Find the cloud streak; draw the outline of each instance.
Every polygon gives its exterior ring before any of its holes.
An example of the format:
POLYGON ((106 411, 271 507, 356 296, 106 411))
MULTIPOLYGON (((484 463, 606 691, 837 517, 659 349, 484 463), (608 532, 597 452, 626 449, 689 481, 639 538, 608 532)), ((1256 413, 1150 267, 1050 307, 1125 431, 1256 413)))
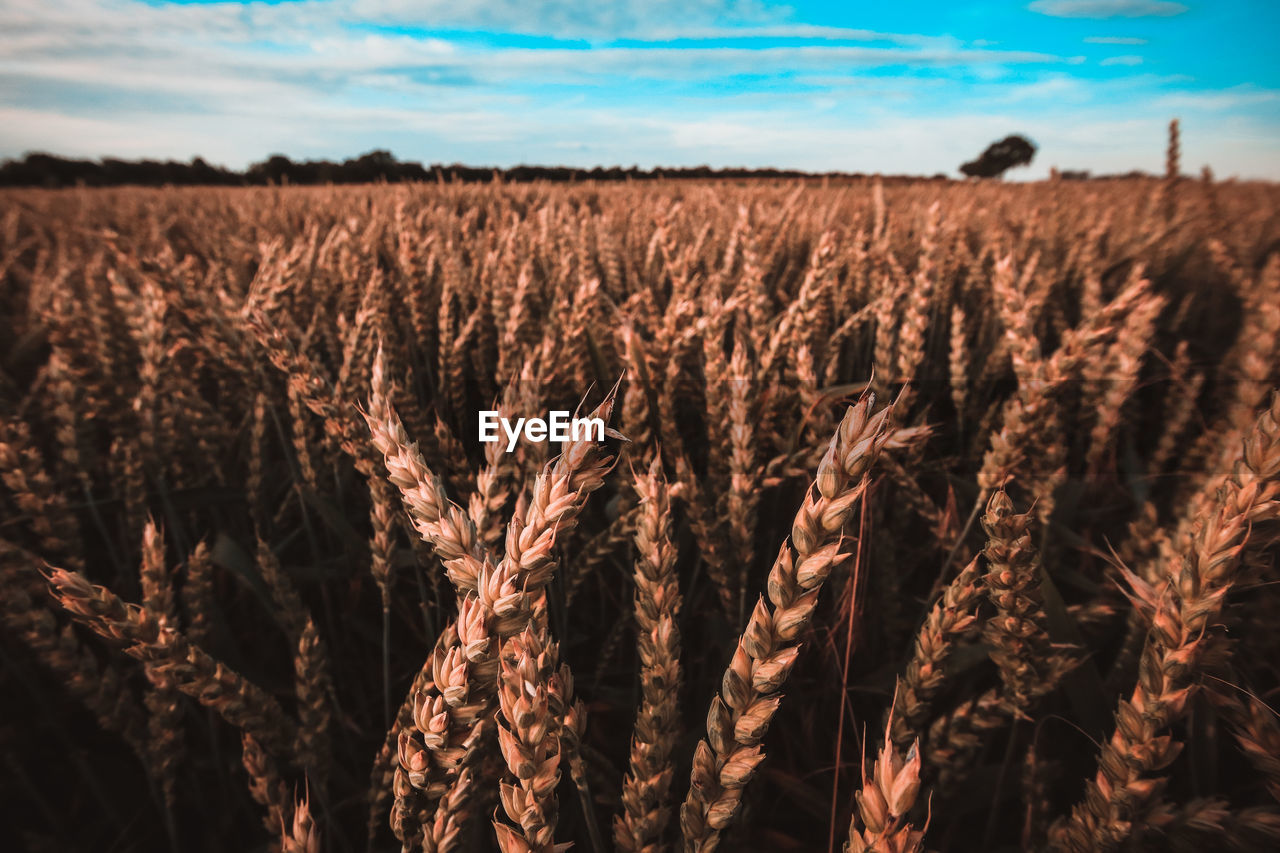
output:
POLYGON ((1083 41, 1090 44, 1117 45, 1143 45, 1148 43, 1148 39, 1133 37, 1098 37, 1086 37, 1083 41))
POLYGON ((1048 16, 1070 18, 1092 18, 1101 19, 1112 18, 1167 17, 1179 15, 1187 11, 1188 7, 1180 3, 1167 0, 1036 0, 1027 7, 1031 10, 1048 16))
POLYGON ((1120 55, 1103 58, 1099 64, 1104 67, 1113 66, 1137 66, 1143 64, 1143 57, 1135 55, 1120 55))

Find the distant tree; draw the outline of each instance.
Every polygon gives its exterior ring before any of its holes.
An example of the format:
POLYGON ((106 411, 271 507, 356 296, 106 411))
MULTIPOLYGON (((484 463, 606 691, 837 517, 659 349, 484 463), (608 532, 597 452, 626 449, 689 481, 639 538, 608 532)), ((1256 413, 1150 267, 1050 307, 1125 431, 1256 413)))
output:
POLYGON ((280 154, 273 154, 265 161, 253 164, 248 168, 247 176, 255 183, 265 183, 269 182, 279 184, 293 179, 294 164, 288 157, 280 154))
POLYGON ((1011 135, 990 145, 976 160, 965 163, 959 168, 962 173, 970 177, 999 177, 1010 168, 1030 164, 1037 147, 1023 136, 1011 135))

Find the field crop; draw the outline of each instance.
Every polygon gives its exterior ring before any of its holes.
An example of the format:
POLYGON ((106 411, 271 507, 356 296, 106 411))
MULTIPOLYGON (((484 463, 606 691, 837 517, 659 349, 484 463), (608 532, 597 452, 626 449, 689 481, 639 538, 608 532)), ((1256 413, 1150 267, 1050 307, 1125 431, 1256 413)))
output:
POLYGON ((845 183, 443 184, 309 188, 11 191, 0 196, 0 617, 0 801, 16 850, 527 851, 732 851, 1265 850, 1280 845, 1280 587, 1276 569, 1280 490, 1280 193, 1276 185, 1168 179, 1012 184, 866 180, 845 183), (604 420, 604 440, 480 442, 483 411, 516 420, 567 411, 604 420))

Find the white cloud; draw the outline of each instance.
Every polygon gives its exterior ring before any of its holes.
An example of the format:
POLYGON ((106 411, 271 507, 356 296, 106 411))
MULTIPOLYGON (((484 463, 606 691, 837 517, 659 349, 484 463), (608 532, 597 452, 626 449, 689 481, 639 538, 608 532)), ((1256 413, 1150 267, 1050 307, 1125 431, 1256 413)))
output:
POLYGON ((1104 58, 1100 62, 1100 66, 1136 66, 1143 64, 1143 57, 1134 55, 1121 55, 1104 58))
POLYGON ((1055 17, 1083 18, 1142 17, 1166 17, 1178 15, 1187 11, 1188 7, 1180 3, 1167 0, 1035 0, 1027 6, 1032 11, 1055 17))
MULTIPOLYGON (((74 42, 89 38, 104 41, 135 35, 139 38, 200 38, 239 41, 260 38, 283 43, 307 34, 338 29, 347 25, 373 25, 435 31, 492 31, 567 39, 610 40, 621 38, 651 38, 657 32, 673 38, 688 32, 760 28, 766 35, 772 27, 786 24, 782 17, 785 10, 769 10, 750 0, 630 0, 606 3, 583 0, 481 0, 461 3, 454 0, 302 0, 280 3, 153 3, 142 0, 4 0, 0 5, 7 37, 36 29, 74 42)), ((835 38, 880 37, 870 32, 818 27, 805 37, 835 38)), ((804 26, 796 34, 805 35, 804 26)))
POLYGON ((44 150, 68 156, 95 158, 108 154, 118 153, 131 157, 169 158, 201 155, 210 150, 205 140, 196 139, 184 124, 154 122, 142 134, 137 124, 128 119, 113 118, 90 118, 63 114, 55 109, 40 110, 0 107, 0 126, 6 127, 5 140, 15 151, 44 150))
POLYGON ((1230 89, 1213 92, 1188 92, 1169 94, 1156 99, 1155 104, 1160 107, 1173 110, 1220 111, 1274 104, 1280 104, 1280 91, 1255 89, 1251 87, 1235 87, 1230 89))
POLYGON ((1148 39, 1133 37, 1098 37, 1087 37, 1083 39, 1084 43, 1114 45, 1144 45, 1148 43, 1148 39))
POLYGON ((700 40, 725 39, 793 39, 868 42, 888 42, 900 44, 928 44, 943 41, 954 42, 953 39, 913 34, 889 33, 871 30, 795 23, 781 23, 768 25, 714 26, 659 26, 649 30, 647 40, 672 40, 677 39, 700 40))
MULTIPOLYGON (((402 34, 378 35, 337 27, 309 30, 267 28, 271 40, 266 46, 253 40, 262 22, 248 27, 238 18, 222 19, 220 9, 209 13, 220 25, 214 38, 201 38, 199 29, 187 32, 168 19, 150 21, 157 11, 151 7, 127 28, 113 28, 91 16, 77 20, 61 15, 72 3, 64 0, 51 12, 54 25, 40 26, 31 15, 0 37, 0 73, 48 81, 127 89, 138 96, 150 91, 234 97, 275 84, 281 97, 286 90, 317 89, 338 97, 344 88, 378 81, 391 92, 459 87, 499 89, 528 83, 597 86, 601 75, 639 79, 695 82, 723 79, 733 75, 788 75, 815 72, 844 72, 876 66, 940 67, 961 66, 978 68, 1020 64, 1054 64, 1060 60, 1052 55, 1024 51, 967 49, 948 39, 930 39, 911 44, 852 45, 830 43, 757 48, 700 46, 674 47, 655 42, 633 47, 605 46, 591 49, 462 47, 441 39, 402 34)), ((190 24, 189 7, 180 7, 179 23, 190 24)), ((254 8, 253 14, 277 14, 276 7, 254 8)))
POLYGON ((645 38, 657 31, 679 31, 684 27, 709 26, 715 24, 744 25, 781 23, 783 10, 768 10, 762 4, 746 0, 622 0, 618 2, 599 2, 595 0, 486 0, 460 3, 455 0, 345 0, 344 18, 443 29, 455 28, 492 30, 573 38, 645 38))
POLYGON ((1055 75, 1035 82, 1019 84, 1004 88, 995 100, 1002 104, 1027 103, 1053 103, 1058 104, 1087 102, 1091 97, 1090 89, 1080 81, 1064 75, 1055 75))

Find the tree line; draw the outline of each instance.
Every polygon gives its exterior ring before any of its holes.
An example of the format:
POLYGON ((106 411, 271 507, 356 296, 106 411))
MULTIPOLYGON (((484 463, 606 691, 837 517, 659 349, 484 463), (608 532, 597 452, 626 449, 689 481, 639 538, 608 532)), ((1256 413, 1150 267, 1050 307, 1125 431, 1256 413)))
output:
MULTIPOLYGON (((869 177, 857 172, 809 172, 785 169, 714 168, 706 166, 676 168, 598 167, 589 169, 524 165, 506 168, 434 164, 426 166, 418 162, 397 160, 389 151, 378 150, 338 162, 326 160, 295 161, 278 153, 241 171, 211 165, 198 156, 189 162, 146 160, 129 161, 112 158, 99 160, 73 159, 38 152, 0 163, 0 186, 49 187, 139 185, 147 186, 180 185, 312 185, 386 182, 454 182, 617 181, 671 178, 690 179, 771 179, 818 178, 851 179, 869 177)), ((887 176, 893 178, 919 180, 919 176, 887 176)), ((946 181, 947 176, 939 174, 933 178, 946 181)))
MULTIPOLYGON (((598 167, 587 169, 559 166, 520 165, 510 168, 434 164, 426 166, 418 162, 399 160, 387 150, 376 150, 338 162, 326 160, 296 161, 277 153, 240 171, 212 165, 197 156, 189 162, 106 158, 99 160, 74 159, 38 152, 0 162, 0 187, 147 186, 196 186, 307 185, 416 182, 469 183, 507 182, 632 181, 663 179, 860 179, 872 176, 856 172, 809 172, 791 169, 712 168, 706 165, 680 168, 598 167)), ((988 145, 981 155, 958 168, 967 178, 1000 179, 1008 169, 1030 165, 1037 149, 1033 142, 1016 134, 988 145)), ((1147 178, 1146 174, 1136 170, 1122 175, 1092 175, 1086 170, 1061 170, 1051 169, 1051 179, 1070 180, 1147 178)), ((887 182, 951 179, 941 172, 929 178, 917 175, 876 175, 887 182)))

